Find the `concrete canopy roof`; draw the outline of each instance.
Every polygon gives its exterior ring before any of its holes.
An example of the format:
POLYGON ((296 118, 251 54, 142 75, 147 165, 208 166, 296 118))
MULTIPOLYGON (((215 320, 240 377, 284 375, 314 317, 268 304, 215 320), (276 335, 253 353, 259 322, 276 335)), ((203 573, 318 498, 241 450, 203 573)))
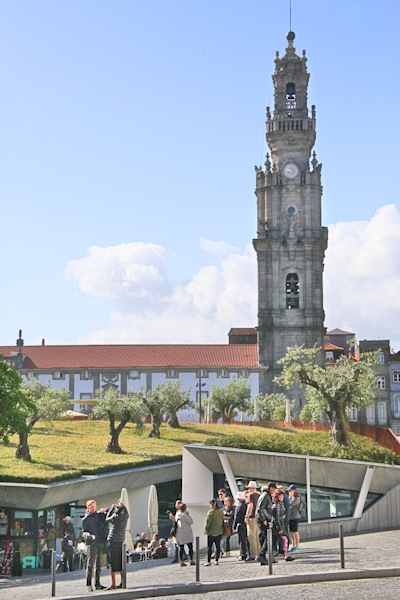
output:
POLYGON ((292 482, 306 485, 306 477, 307 461, 310 465, 310 482, 312 486, 359 491, 363 482, 366 470, 370 466, 374 466, 374 473, 369 490, 374 493, 385 494, 400 484, 400 470, 399 466, 318 457, 227 448, 197 445, 190 445, 184 447, 189 452, 213 473, 223 473, 223 468, 218 454, 222 452, 227 456, 233 475, 247 479, 259 479, 263 481, 274 480, 285 483, 292 482))
POLYGON ((84 476, 78 479, 68 480, 45 485, 24 483, 0 483, 0 505, 8 507, 33 510, 39 510, 71 502, 85 498, 91 498, 115 492, 119 494, 123 487, 128 489, 145 487, 152 484, 163 483, 181 479, 182 475, 182 466, 180 461, 168 464, 143 467, 96 475, 84 476))

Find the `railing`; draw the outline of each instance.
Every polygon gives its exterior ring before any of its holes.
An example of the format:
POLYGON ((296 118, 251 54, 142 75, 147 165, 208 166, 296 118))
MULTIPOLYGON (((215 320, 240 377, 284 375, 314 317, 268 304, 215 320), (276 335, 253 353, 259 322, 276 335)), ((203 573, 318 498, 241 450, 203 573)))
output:
POLYGON ((267 121, 267 132, 269 133, 277 131, 315 131, 315 119, 293 119, 289 118, 287 119, 277 119, 279 120, 272 119, 267 121))

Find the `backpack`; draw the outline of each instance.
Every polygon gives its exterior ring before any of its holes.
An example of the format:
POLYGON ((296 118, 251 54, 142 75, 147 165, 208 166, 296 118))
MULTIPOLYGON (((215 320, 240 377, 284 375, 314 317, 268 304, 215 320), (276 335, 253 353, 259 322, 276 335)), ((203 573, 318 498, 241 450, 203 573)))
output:
POLYGON ((306 508, 305 502, 303 500, 301 496, 299 496, 300 498, 300 502, 297 508, 300 515, 302 515, 304 512, 306 508))

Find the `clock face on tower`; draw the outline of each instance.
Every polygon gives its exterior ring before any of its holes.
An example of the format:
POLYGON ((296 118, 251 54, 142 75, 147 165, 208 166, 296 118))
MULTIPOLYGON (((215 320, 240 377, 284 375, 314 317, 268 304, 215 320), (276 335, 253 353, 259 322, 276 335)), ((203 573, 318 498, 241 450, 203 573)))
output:
POLYGON ((299 170, 296 164, 291 162, 287 163, 283 169, 283 173, 286 178, 291 179, 295 178, 298 174, 299 170))

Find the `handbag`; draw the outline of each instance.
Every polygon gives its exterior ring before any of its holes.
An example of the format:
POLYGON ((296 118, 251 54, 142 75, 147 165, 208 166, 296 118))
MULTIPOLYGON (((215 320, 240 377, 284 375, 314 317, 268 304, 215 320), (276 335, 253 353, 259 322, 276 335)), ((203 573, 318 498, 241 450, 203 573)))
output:
POLYGON ((228 523, 224 521, 223 526, 223 537, 230 537, 231 535, 231 529, 229 523, 228 523))
POLYGON ((170 531, 170 535, 173 537, 177 537, 176 536, 178 525, 179 518, 178 520, 174 522, 172 526, 170 531))

